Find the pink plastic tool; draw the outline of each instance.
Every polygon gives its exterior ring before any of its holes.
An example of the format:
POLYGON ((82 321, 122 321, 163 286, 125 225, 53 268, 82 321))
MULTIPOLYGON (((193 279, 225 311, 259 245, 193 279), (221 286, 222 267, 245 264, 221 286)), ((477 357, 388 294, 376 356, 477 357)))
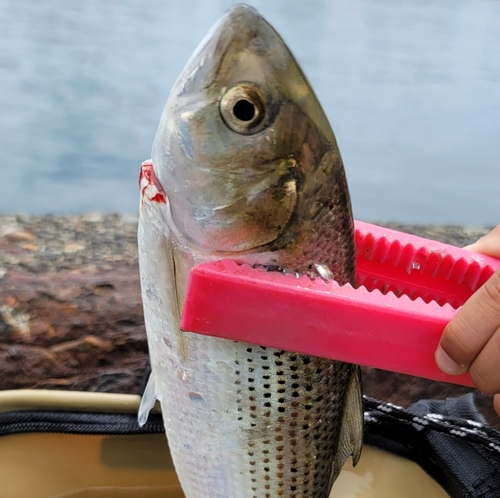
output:
POLYGON ((341 287, 337 283, 256 269, 227 260, 201 265, 192 269, 180 328, 187 331, 241 341, 413 375, 436 380, 472 386, 469 375, 449 376, 440 371, 434 362, 434 353, 444 328, 459 308, 500 266, 500 260, 429 240, 361 222, 356 222, 357 272, 357 289, 347 285, 341 287))

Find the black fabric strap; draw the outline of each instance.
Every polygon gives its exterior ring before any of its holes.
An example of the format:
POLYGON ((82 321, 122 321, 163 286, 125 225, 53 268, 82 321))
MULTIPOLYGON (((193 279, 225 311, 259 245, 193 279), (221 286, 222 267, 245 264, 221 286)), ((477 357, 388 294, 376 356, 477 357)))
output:
POLYGON ((0 436, 23 433, 43 432, 48 433, 60 433, 90 435, 104 434, 113 435, 159 433, 164 432, 164 426, 160 415, 150 415, 149 419, 143 427, 138 426, 136 414, 97 413, 58 411, 15 411, 13 412, 0 413, 0 436))
POLYGON ((406 410, 391 404, 365 398, 365 443, 414 461, 418 464, 442 486, 452 498, 500 498, 500 433, 487 425, 475 406, 473 395, 469 393, 459 398, 452 398, 440 401, 436 400, 422 400, 412 405, 406 410))

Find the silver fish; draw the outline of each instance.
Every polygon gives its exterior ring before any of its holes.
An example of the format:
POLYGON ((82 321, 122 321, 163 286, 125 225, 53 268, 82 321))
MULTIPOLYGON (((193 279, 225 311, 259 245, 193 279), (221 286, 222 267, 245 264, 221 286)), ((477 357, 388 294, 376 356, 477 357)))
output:
POLYGON ((152 374, 138 415, 142 424, 156 399, 160 400, 170 449, 186 498, 327 497, 346 458, 359 459, 362 441, 362 405, 359 367, 352 365, 233 341, 180 332, 179 319, 190 269, 197 264, 224 258, 324 278, 334 278, 340 283, 355 283, 353 221, 343 165, 332 129, 304 74, 277 32, 250 6, 236 5, 215 25, 188 62, 171 91, 153 144, 152 167, 144 173, 138 238, 142 294, 152 367, 152 374))

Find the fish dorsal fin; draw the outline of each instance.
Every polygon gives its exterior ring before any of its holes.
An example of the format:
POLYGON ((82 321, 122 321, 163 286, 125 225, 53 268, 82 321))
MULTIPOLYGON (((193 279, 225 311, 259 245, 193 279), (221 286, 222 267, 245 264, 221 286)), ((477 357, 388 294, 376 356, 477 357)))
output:
POLYGON ((138 413, 138 422, 141 427, 146 423, 151 409, 153 408, 157 400, 155 380, 152 373, 149 378, 144 392, 141 401, 138 413))
POLYGON ((352 375, 346 398, 346 405, 344 410, 338 449, 333 465, 334 467, 331 480, 331 486, 347 459, 351 457, 353 461, 353 466, 356 465, 360 457, 363 439, 363 410, 362 399, 361 376, 361 369, 357 366, 352 366, 355 370, 354 374, 352 375))

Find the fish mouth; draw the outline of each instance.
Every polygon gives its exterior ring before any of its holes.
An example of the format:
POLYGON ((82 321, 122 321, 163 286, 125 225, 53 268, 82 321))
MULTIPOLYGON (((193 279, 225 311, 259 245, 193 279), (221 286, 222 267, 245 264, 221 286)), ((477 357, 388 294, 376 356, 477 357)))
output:
POLYGON ((283 45, 281 38, 271 25, 251 6, 244 4, 236 4, 230 8, 220 20, 214 25, 201 42, 189 60, 174 86, 173 92, 179 95, 208 88, 229 71, 235 53, 246 51, 258 55, 264 55, 275 47, 283 45))
MULTIPOLYGON (((257 10, 250 6, 245 4, 236 4, 229 9, 221 20, 220 27, 217 38, 219 46, 226 46, 230 44, 241 50, 248 49, 257 53, 262 53, 269 50, 275 38, 279 36, 272 26, 259 14, 257 10)), ((223 51, 220 55, 224 55, 223 51)))
POLYGON ((226 15, 231 22, 235 22, 239 19, 243 19, 247 25, 254 21, 256 19, 264 19, 260 15, 256 9, 249 5, 244 3, 239 3, 232 6, 227 10, 226 15))

